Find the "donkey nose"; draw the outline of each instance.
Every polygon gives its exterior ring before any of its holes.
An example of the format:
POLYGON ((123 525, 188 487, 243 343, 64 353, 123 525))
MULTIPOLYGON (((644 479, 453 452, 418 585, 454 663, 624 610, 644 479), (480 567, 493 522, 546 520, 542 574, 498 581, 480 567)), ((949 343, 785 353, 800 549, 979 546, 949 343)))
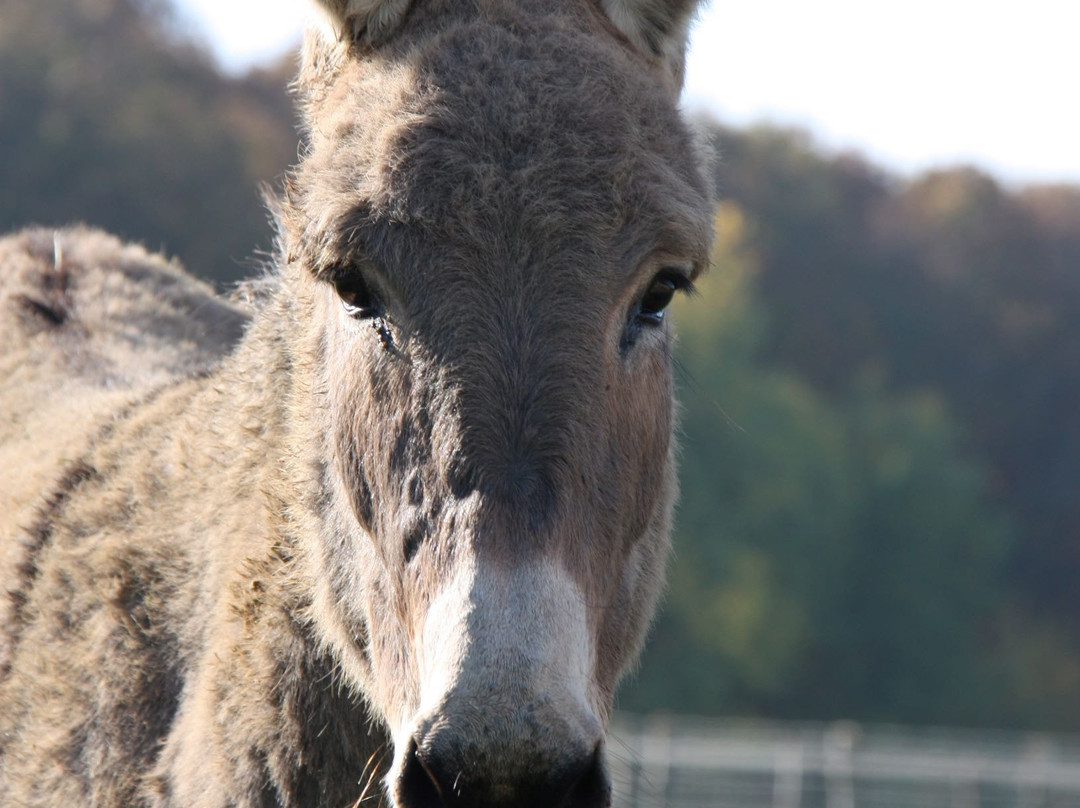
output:
POLYGON ((515 777, 506 777, 507 771, 485 771, 466 765, 467 753, 449 746, 426 746, 421 749, 414 739, 397 785, 397 808, 609 808, 611 804, 611 788, 599 746, 586 755, 564 759, 554 764, 538 765, 515 777))

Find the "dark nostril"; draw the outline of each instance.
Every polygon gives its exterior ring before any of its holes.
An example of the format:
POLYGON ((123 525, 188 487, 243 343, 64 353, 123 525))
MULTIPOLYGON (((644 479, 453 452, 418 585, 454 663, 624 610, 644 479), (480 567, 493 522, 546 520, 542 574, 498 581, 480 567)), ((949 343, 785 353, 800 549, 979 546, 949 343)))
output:
POLYGON ((556 803, 559 808, 609 808, 612 798, 610 781, 603 762, 603 753, 598 746, 585 765, 569 771, 566 776, 566 791, 556 792, 564 795, 562 801, 556 803))
POLYGON ((535 769, 522 771, 508 782, 504 772, 493 770, 483 774, 474 770, 469 776, 461 770, 459 755, 447 749, 441 755, 426 743, 421 751, 415 739, 410 745, 397 785, 395 804, 399 808, 527 808, 610 808, 612 795, 601 748, 597 747, 592 753, 556 766, 537 765, 535 769))
POLYGON ((442 798, 440 786, 424 764, 417 751, 415 740, 411 745, 399 780, 397 804, 406 808, 445 808, 445 803, 442 798))

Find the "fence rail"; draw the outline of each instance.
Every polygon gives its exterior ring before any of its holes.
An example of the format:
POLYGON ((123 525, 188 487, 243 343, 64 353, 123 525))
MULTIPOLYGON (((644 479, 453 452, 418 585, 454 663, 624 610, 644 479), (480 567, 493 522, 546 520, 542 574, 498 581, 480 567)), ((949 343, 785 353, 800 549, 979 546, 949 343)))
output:
POLYGON ((616 720, 609 746, 618 808, 1080 808, 1080 738, 1069 736, 945 730, 923 730, 838 723, 829 725, 710 722, 662 717, 645 719, 622 715, 616 720))

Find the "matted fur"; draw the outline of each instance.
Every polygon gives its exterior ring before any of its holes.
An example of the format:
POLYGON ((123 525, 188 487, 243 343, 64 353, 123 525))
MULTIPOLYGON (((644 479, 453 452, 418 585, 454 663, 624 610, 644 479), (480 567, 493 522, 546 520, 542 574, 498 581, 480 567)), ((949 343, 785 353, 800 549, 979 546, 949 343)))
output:
MULTIPOLYGON (((30 231, 0 241, 0 576, 6 590, 0 627, 0 805, 189 808, 236 806, 351 806, 381 799, 400 808, 604 808, 610 797, 603 766, 603 737, 618 679, 637 656, 661 583, 675 494, 670 329, 637 316, 640 301, 659 273, 698 273, 708 254, 712 202, 691 139, 678 117, 671 66, 619 31, 635 16, 607 16, 594 0, 413 0, 325 2, 336 32, 308 37, 299 84, 306 123, 305 152, 280 204, 279 266, 250 306, 224 301, 172 264, 92 230, 30 231), (378 294, 370 311, 342 307, 363 283, 378 294)), ((682 38, 688 8, 655 0, 643 12, 665 37, 682 38)))

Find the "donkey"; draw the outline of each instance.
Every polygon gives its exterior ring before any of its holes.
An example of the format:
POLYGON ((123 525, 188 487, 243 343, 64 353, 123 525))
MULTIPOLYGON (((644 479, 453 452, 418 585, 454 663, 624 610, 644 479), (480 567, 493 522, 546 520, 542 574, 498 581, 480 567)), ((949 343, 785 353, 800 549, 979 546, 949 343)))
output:
POLYGON ((604 808, 612 803, 604 741, 617 683, 638 654, 661 588, 676 489, 669 301, 691 285, 708 260, 713 203, 696 147, 676 108, 692 0, 321 0, 322 25, 306 37, 298 83, 305 123, 305 150, 275 207, 279 231, 276 268, 234 300, 223 300, 165 260, 91 230, 29 231, 0 242, 0 581, 6 589, 0 636, 0 806, 201 808, 386 804, 398 808, 604 808))

